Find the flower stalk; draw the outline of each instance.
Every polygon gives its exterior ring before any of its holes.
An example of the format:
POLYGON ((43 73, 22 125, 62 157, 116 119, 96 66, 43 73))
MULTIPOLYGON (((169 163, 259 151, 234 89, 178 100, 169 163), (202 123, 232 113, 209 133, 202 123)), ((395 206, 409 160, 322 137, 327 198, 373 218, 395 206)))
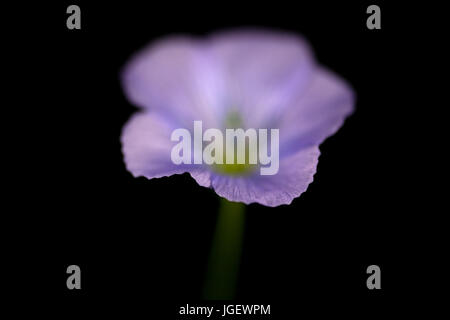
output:
POLYGON ((230 202, 223 198, 221 198, 216 229, 213 238, 210 256, 209 258, 204 291, 204 298, 208 300, 230 300, 235 298, 242 249, 245 215, 245 203, 230 202))

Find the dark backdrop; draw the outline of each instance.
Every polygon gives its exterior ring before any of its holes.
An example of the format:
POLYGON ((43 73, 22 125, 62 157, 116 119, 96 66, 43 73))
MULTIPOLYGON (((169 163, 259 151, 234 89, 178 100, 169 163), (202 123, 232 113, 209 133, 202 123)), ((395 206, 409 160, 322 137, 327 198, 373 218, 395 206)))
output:
POLYGON ((28 196, 16 202, 17 243, 21 244, 13 263, 22 276, 14 280, 21 295, 28 294, 50 307, 62 318, 71 315, 108 315, 139 313, 151 318, 172 318, 175 303, 200 302, 206 261, 217 215, 218 198, 213 191, 199 186, 187 174, 159 179, 134 178, 125 170, 119 143, 121 128, 136 109, 124 98, 118 77, 120 69, 131 55, 154 39, 176 33, 200 35, 229 27, 258 26, 298 32, 310 41, 320 62, 350 81, 357 94, 356 111, 339 131, 322 144, 317 174, 306 192, 288 206, 269 208, 255 204, 248 206, 242 262, 237 300, 273 304, 272 313, 286 318, 301 317, 307 311, 320 316, 346 316, 357 319, 386 314, 389 307, 398 306, 404 296, 414 296, 427 280, 413 272, 423 268, 423 260, 417 258, 418 253, 431 252, 422 248, 417 216, 411 204, 414 177, 403 157, 408 134, 405 128, 413 104, 404 105, 404 93, 408 91, 406 70, 417 61, 412 54, 404 9, 378 0, 382 15, 382 30, 366 29, 366 7, 373 2, 307 4, 303 1, 260 3, 211 2, 202 4, 149 1, 145 2, 99 3, 78 1, 41 5, 40 24, 18 41, 34 67, 21 81, 31 82, 32 89, 22 99, 31 98, 29 145, 25 162, 29 169, 20 187, 28 196), (66 267, 72 264, 80 265, 82 272, 82 291, 69 291, 66 287, 66 267), (366 267, 372 264, 380 265, 382 273, 382 290, 369 291, 366 287, 366 267), (81 8, 82 30, 66 30, 66 7, 77 3, 81 8), (30 271, 33 275, 33 286, 27 279, 30 271))

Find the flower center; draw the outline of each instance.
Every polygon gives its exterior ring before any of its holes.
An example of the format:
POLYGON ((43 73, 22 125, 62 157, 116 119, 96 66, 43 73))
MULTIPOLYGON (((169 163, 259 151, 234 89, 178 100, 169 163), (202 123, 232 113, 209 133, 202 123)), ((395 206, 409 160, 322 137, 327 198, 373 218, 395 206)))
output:
MULTIPOLYGON (((237 147, 235 143, 231 146, 226 145, 223 156, 223 164, 216 164, 212 165, 213 170, 219 173, 229 175, 247 175, 251 173, 258 168, 258 164, 250 164, 249 160, 250 156, 249 152, 250 152, 248 143, 246 141, 245 148, 245 163, 241 164, 238 163, 237 154, 237 147), (234 153, 234 159, 233 163, 226 163, 226 157, 227 153, 234 153)), ((227 129, 238 129, 244 127, 244 123, 242 118, 240 114, 236 111, 230 111, 227 115, 225 119, 224 126, 227 129)))

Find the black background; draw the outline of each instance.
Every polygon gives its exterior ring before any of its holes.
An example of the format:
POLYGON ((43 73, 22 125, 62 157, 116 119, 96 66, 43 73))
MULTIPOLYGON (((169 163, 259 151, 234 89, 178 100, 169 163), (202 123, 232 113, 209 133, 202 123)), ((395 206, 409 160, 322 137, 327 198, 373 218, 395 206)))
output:
POLYGON ((237 300, 242 302, 271 303, 274 318, 299 317, 310 311, 319 318, 344 315, 357 319, 392 314, 391 307, 396 307, 398 314, 416 307, 412 302, 441 272, 433 254, 439 250, 428 243, 434 237, 427 232, 415 183, 421 174, 404 158, 409 149, 409 116, 415 112, 415 103, 405 103, 405 93, 411 92, 409 67, 418 62, 410 34, 420 37, 420 29, 411 30, 407 22, 412 16, 402 8, 376 0, 382 11, 382 30, 368 30, 366 9, 372 2, 306 4, 282 1, 267 3, 235 2, 187 4, 150 2, 95 3, 86 1, 60 2, 41 6, 33 30, 17 40, 28 63, 33 65, 19 81, 33 87, 15 98, 19 105, 29 99, 26 121, 30 130, 23 134, 28 143, 26 157, 19 160, 28 170, 15 184, 22 197, 15 200, 13 224, 15 232, 10 239, 15 257, 7 262, 20 274, 13 278, 18 295, 28 295, 60 317, 92 315, 138 315, 158 319, 172 318, 177 303, 200 302, 205 269, 218 208, 218 198, 213 191, 199 186, 187 174, 158 179, 133 178, 124 167, 119 139, 122 127, 136 108, 125 99, 119 81, 119 71, 131 55, 154 39, 177 33, 200 35, 233 27, 258 26, 298 32, 310 41, 320 62, 349 81, 357 93, 356 111, 338 132, 323 143, 317 173, 308 190, 288 206, 269 208, 254 204, 247 207, 244 245, 237 300), (82 291, 66 289, 66 267, 72 264, 80 265, 82 272, 82 291), (369 291, 366 286, 366 268, 372 264, 380 265, 382 273, 382 289, 369 291), (71 3, 81 6, 82 30, 68 30, 66 9, 71 3))

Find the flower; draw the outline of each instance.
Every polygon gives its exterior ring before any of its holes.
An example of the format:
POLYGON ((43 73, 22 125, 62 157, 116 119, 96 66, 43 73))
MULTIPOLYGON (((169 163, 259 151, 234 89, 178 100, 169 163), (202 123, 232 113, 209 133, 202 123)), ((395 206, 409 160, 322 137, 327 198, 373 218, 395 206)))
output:
POLYGON ((320 154, 319 145, 342 126, 345 119, 354 109, 354 92, 346 82, 315 62, 313 54, 307 42, 299 36, 281 32, 254 30, 242 30, 217 33, 202 39, 190 37, 169 37, 156 42, 132 57, 123 70, 122 81, 125 94, 131 102, 141 108, 124 126, 121 139, 126 168, 135 176, 143 176, 150 179, 188 172, 201 186, 213 188, 217 194, 231 201, 249 203, 255 202, 268 206, 287 204, 304 192, 313 180, 320 154), (171 150, 174 144, 170 136, 175 128, 191 128, 195 120, 201 120, 204 127, 223 128, 227 123, 244 128, 279 128, 279 170, 277 174, 269 176, 260 175, 257 171, 236 170, 225 167, 219 170, 215 166, 175 164, 171 161, 171 150))

